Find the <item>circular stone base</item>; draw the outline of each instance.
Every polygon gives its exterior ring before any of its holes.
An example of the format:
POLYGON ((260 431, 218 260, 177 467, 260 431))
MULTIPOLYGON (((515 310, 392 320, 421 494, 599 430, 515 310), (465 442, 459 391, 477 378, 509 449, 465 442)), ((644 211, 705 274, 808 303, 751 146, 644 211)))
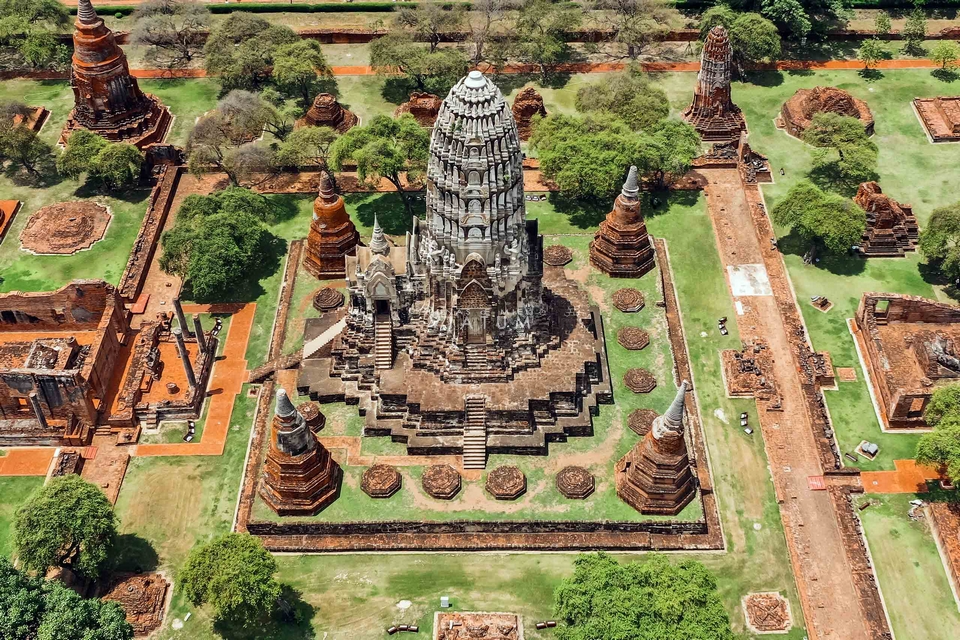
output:
POLYGON ((319 290, 314 297, 313 304, 314 308, 321 312, 331 311, 336 309, 343 305, 345 300, 344 295, 340 290, 329 287, 326 287, 319 290))
POLYGON ((624 375, 623 380, 625 385, 630 389, 636 393, 648 393, 656 387, 656 379, 648 370, 640 368, 634 368, 628 370, 624 375))
POLYGON ((642 437, 646 435, 652 427, 654 420, 660 415, 655 410, 649 409, 638 409, 631 412, 628 418, 628 427, 638 435, 642 437))
POLYGON ((644 294, 638 290, 631 288, 625 288, 617 290, 613 295, 612 298, 613 305, 619 310, 626 313, 636 312, 642 309, 645 303, 644 294))
POLYGON ((640 350, 648 346, 650 341, 648 333, 644 330, 637 327, 628 326, 620 329, 617 334, 617 340, 620 345, 629 350, 640 350))
POLYGON ((366 469, 362 476, 361 483, 361 490, 372 498, 380 499, 389 498, 399 491, 402 485, 402 477, 396 469, 390 465, 380 464, 376 464, 366 469))
POLYGON ((550 266, 561 267, 571 262, 573 255, 571 249, 562 245, 552 245, 543 250, 543 262, 550 266))
POLYGON ((33 253, 67 255, 90 247, 102 238, 111 219, 111 215, 106 207, 90 201, 73 201, 50 205, 40 209, 32 215, 20 235, 22 248, 33 253))
POLYGON ((568 466, 560 470, 556 477, 556 485, 561 494, 570 499, 585 499, 595 491, 595 481, 594 477, 587 469, 577 466, 568 466))
POLYGON ((489 473, 486 482, 486 490, 498 500, 515 500, 526 492, 526 477, 518 467, 509 465, 505 465, 496 468, 489 473))
POLYGON ((441 465, 433 465, 429 467, 423 472, 422 479, 422 487, 427 494, 435 498, 445 500, 449 500, 456 496, 461 488, 461 476, 452 466, 445 464, 441 465))
POLYGON ((312 432, 316 433, 323 429, 325 425, 325 417, 320 410, 319 406, 316 402, 308 401, 298 405, 297 410, 303 417, 307 425, 312 432))

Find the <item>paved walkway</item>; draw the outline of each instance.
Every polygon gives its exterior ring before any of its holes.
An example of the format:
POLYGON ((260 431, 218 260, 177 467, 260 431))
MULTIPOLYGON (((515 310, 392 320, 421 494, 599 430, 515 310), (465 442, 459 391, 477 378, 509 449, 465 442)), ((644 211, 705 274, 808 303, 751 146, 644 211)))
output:
POLYGON ((247 377, 247 364, 245 356, 256 307, 255 303, 248 303, 237 309, 235 305, 183 305, 184 313, 216 313, 230 309, 234 311, 228 331, 222 358, 215 363, 209 393, 211 397, 202 434, 199 443, 142 444, 135 447, 132 455, 139 456, 222 455, 226 440, 235 399, 247 377))
POLYGON ((25 447, 4 449, 6 455, 0 456, 0 476, 46 476, 48 472, 57 447, 25 447))
POLYGON ((868 493, 924 493, 928 491, 927 481, 940 480, 940 474, 932 468, 919 465, 913 460, 894 460, 896 471, 866 471, 861 473, 861 481, 864 491, 868 493))

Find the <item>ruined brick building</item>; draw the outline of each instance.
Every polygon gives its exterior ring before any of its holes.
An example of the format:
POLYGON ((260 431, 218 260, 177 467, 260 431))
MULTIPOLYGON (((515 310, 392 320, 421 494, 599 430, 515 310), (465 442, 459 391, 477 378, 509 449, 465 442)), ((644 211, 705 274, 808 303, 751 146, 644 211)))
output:
POLYGON ((854 201, 866 212, 866 226, 859 249, 864 257, 903 257, 907 251, 914 251, 919 240, 919 227, 910 205, 902 204, 884 194, 877 182, 863 182, 859 187, 854 201))
POLYGON ((874 131, 874 121, 871 111, 864 101, 854 97, 847 91, 833 87, 818 86, 811 89, 800 89, 789 99, 785 102, 776 121, 777 126, 786 130, 790 135, 801 138, 816 114, 828 112, 859 119, 863 124, 867 134, 872 135, 874 131))
POLYGON ((296 127, 315 126, 329 127, 342 134, 359 123, 358 117, 350 111, 343 108, 334 95, 327 93, 322 93, 317 95, 311 106, 304 116, 296 122, 296 127))
POLYGON ((916 98, 913 102, 913 106, 922 123, 925 130, 931 142, 954 142, 960 140, 960 97, 955 96, 949 97, 940 96, 933 98, 916 98))
POLYGON ((640 208, 639 186, 636 166, 631 166, 625 183, 620 194, 616 199, 612 210, 601 224, 589 248, 590 261, 593 266, 611 277, 640 277, 654 268, 654 250, 640 208))
POLYGON ((342 197, 335 192, 332 178, 328 171, 323 171, 321 175, 319 194, 314 203, 312 219, 307 239, 304 266, 311 274, 320 279, 341 279, 345 277, 345 259, 347 255, 353 253, 360 240, 359 234, 347 211, 342 197))
POLYGON ((716 142, 726 142, 739 140, 742 131, 746 131, 746 122, 739 108, 733 103, 731 94, 732 52, 726 28, 718 25, 709 32, 703 47, 700 70, 692 104, 683 112, 682 117, 694 127, 705 141, 716 142))
POLYGON ((60 143, 65 143, 74 129, 84 128, 97 133, 110 141, 125 141, 142 149, 149 144, 162 142, 170 126, 171 115, 157 97, 141 92, 137 81, 130 73, 125 54, 117 43, 113 33, 96 13, 90 0, 78 0, 76 30, 73 37, 74 51, 72 62, 71 84, 75 99, 75 106, 61 135, 60 143))
POLYGON ((907 428, 926 427, 923 414, 935 388, 960 382, 960 308, 920 297, 894 294, 867 293, 862 296, 855 319, 857 334, 865 364, 886 428, 907 428))
POLYGON ((344 326, 328 349, 330 357, 313 358, 306 350, 298 386, 301 392, 326 401, 341 399, 358 404, 367 419, 365 435, 387 435, 406 444, 410 453, 463 453, 471 465, 482 467, 488 450, 519 453, 545 453, 548 442, 592 433, 591 416, 598 402, 609 401, 610 391, 601 319, 584 294, 557 269, 544 273, 542 240, 535 220, 526 220, 520 142, 514 118, 499 89, 479 72, 472 72, 453 87, 441 107, 432 133, 427 173, 427 220, 415 220, 403 247, 390 242, 376 222, 371 243, 345 259, 350 303, 341 321, 344 326))

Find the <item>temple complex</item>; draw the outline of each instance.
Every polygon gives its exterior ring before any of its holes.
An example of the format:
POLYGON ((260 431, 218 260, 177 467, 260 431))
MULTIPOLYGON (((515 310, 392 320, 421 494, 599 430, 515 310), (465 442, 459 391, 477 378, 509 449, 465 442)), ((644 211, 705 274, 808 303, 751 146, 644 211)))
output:
POLYGON ((548 442, 591 433, 595 404, 611 400, 602 323, 587 296, 556 267, 544 274, 542 240, 535 220, 526 220, 520 142, 514 118, 499 89, 479 72, 472 72, 452 88, 440 110, 432 135, 427 173, 426 220, 415 219, 402 247, 387 238, 375 220, 372 242, 345 259, 350 303, 341 321, 345 327, 331 341, 328 357, 311 357, 323 347, 313 340, 305 348, 298 389, 315 400, 356 402, 367 419, 364 435, 387 435, 406 444, 410 453, 463 453, 466 466, 483 467, 487 452, 545 453, 548 442))
POLYGON ((625 502, 644 514, 667 515, 676 515, 693 500, 696 494, 697 483, 691 467, 684 435, 684 398, 689 384, 684 380, 681 384, 674 400, 666 412, 654 420, 652 427, 638 444, 617 463, 615 469, 615 483, 618 496, 625 502))
POLYGON ((394 113, 394 117, 398 117, 406 113, 410 113, 422 127, 432 127, 437 117, 442 101, 440 97, 433 94, 422 92, 413 92, 408 101, 398 106, 394 113))
POLYGON ((849 92, 833 87, 818 86, 811 89, 800 89, 784 104, 776 121, 777 126, 786 130, 790 135, 800 138, 817 113, 829 112, 856 118, 862 121, 867 134, 872 135, 874 131, 874 121, 871 111, 864 101, 853 97, 849 92))
POLYGON ((267 505, 279 515, 313 515, 331 504, 339 495, 342 471, 327 449, 319 443, 303 417, 293 405, 284 389, 278 389, 276 396, 276 407, 273 422, 270 446, 264 466, 260 495, 267 505))
POLYGON ((517 94, 512 107, 512 112, 517 124, 520 139, 524 141, 529 140, 532 134, 532 118, 538 115, 545 118, 547 114, 542 97, 533 87, 526 87, 517 94))
POLYGON ((919 240, 919 226, 910 206, 902 204, 882 193, 881 187, 874 181, 860 184, 854 201, 866 212, 866 225, 859 251, 866 257, 903 257, 907 251, 914 251, 919 240))
POLYGON ((682 117, 694 127, 705 141, 722 142, 739 140, 742 131, 746 131, 746 123, 740 110, 733 102, 731 96, 731 79, 732 51, 727 32, 723 26, 718 25, 709 32, 702 51, 701 64, 693 101, 689 107, 683 112, 682 117))
POLYGON ((329 127, 342 134, 359 123, 359 118, 348 110, 344 109, 333 95, 328 93, 320 93, 316 98, 304 117, 296 122, 296 127, 311 126, 322 126, 329 127))
POLYGON ((71 84, 76 103, 59 140, 64 145, 74 129, 84 128, 94 132, 111 141, 121 141, 133 144, 140 148, 163 141, 171 123, 171 115, 157 97, 141 92, 137 81, 130 73, 125 54, 117 43, 113 33, 96 13, 90 0, 78 0, 76 30, 73 37, 74 51, 72 62, 71 84))
POLYGON ((951 142, 960 141, 960 97, 938 97, 932 98, 916 98, 913 102, 913 106, 923 125, 928 137, 931 142, 951 142))
POLYGON ((340 279, 345 277, 345 257, 352 252, 360 242, 360 235, 345 208, 343 198, 335 192, 332 178, 328 171, 323 171, 321 175, 319 194, 314 203, 312 219, 307 239, 304 261, 304 266, 311 274, 320 279, 340 279))
POLYGON ((957 345, 960 340, 960 307, 918 297, 894 294, 865 293, 861 299, 855 318, 855 329, 865 370, 868 374, 883 425, 887 428, 926 428, 923 413, 936 388, 960 381, 960 355, 957 345))
POLYGON ((620 194, 616 199, 612 210, 601 223, 594 239, 590 244, 590 261, 593 266, 611 277, 640 277, 654 268, 654 251, 640 209, 639 187, 636 166, 631 166, 625 183, 620 194))

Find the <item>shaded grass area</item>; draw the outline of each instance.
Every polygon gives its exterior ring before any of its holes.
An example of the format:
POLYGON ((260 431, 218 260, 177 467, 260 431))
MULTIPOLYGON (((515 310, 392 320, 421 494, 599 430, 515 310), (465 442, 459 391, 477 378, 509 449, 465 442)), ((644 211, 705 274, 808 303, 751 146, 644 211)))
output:
POLYGON ((43 485, 44 477, 18 477, 12 476, 0 478, 0 556, 8 556, 12 553, 13 527, 13 522, 16 511, 34 491, 43 485))
POLYGON ((943 638, 960 637, 960 616, 929 524, 926 519, 911 520, 908 515, 911 500, 917 497, 929 499, 927 495, 916 496, 909 494, 883 495, 872 494, 858 498, 860 504, 869 500, 871 506, 859 513, 869 546, 880 585, 896 636, 920 640, 939 640, 943 638))

